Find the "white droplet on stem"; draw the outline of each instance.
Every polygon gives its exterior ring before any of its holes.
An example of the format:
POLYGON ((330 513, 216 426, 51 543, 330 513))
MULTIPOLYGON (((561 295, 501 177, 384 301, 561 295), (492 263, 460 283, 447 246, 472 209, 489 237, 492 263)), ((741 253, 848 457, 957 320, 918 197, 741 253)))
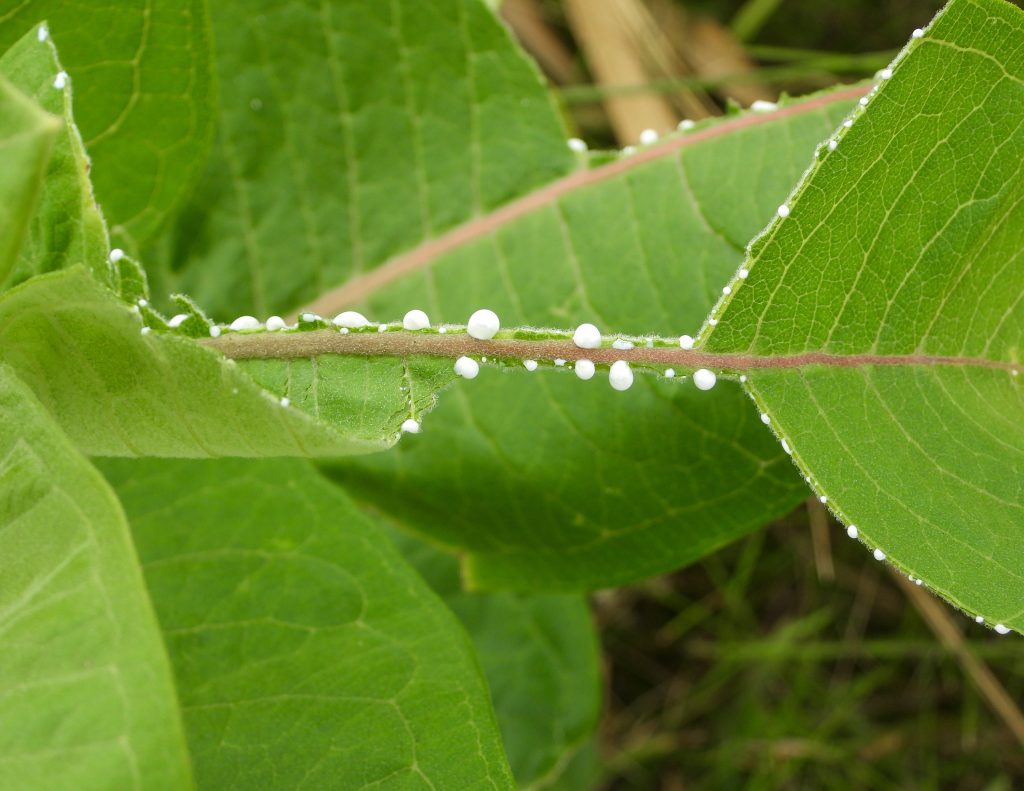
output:
POLYGON ((269 331, 277 331, 283 329, 287 326, 286 323, 282 317, 274 315, 268 318, 266 322, 266 329, 269 331))
POLYGON ((879 561, 883 561, 886 556, 884 552, 880 549, 874 549, 873 554, 874 558, 879 561))
POLYGON ((578 326, 573 335, 573 342, 578 348, 593 349, 601 348, 601 334, 599 330, 595 325, 589 323, 585 323, 578 326))
POLYGON ((835 139, 830 139, 828 143, 828 148, 831 152, 832 151, 836 150, 838 143, 835 139))
POLYGON ((536 370, 539 364, 534 360, 527 359, 523 361, 523 365, 527 371, 532 372, 536 370))
POLYGON ((768 425, 770 422, 770 416, 766 413, 760 413, 760 419, 763 424, 768 425))
POLYGON ((403 318, 403 329, 411 331, 422 330, 429 327, 429 319, 427 315, 423 310, 415 309, 407 312, 403 318))
POLYGON ((56 76, 53 83, 54 89, 62 90, 66 87, 69 80, 69 76, 66 71, 61 71, 56 76))
POLYGON ((984 622, 984 617, 979 615, 975 617, 975 622, 979 624, 985 623, 984 622))
POLYGON ((454 370, 457 375, 466 379, 473 379, 479 374, 479 364, 471 358, 462 355, 455 363, 454 370))
POLYGON ((244 330, 253 330, 258 329, 262 326, 258 319, 252 316, 246 315, 236 318, 230 325, 230 329, 235 331, 244 330))
POLYGON ((470 317, 467 324, 467 333, 472 337, 481 340, 487 340, 493 338, 500 328, 500 322, 498 316, 492 311, 488 309, 481 309, 474 312, 470 317))
POLYGON ((750 110, 754 112, 772 112, 778 109, 778 105, 774 102, 759 99, 751 103, 750 110))
POLYGON ((651 145, 657 142, 659 137, 658 133, 656 130, 648 128, 642 131, 639 137, 639 142, 643 145, 651 145))
POLYGON ((792 451, 786 439, 781 439, 781 445, 784 451, 788 455, 792 455, 792 451))
POLYGON ((787 205, 783 204, 778 207, 777 212, 779 217, 784 218, 788 217, 790 214, 790 209, 787 205))
POLYGON ((289 398, 287 397, 281 397, 280 400, 280 405, 283 407, 289 407, 291 403, 289 398))
POLYGON ((674 378, 675 374, 675 373, 674 369, 670 368, 669 368, 665 370, 664 375, 667 378, 674 378))
POLYGON ((119 248, 115 248, 110 251, 108 259, 110 263, 117 263, 124 258, 125 254, 123 250, 119 248))
POLYGON ((334 317, 333 322, 336 326, 349 329, 364 328, 370 324, 367 318, 360 313, 355 311, 345 311, 334 317))
POLYGON ((707 391, 713 388, 716 384, 717 378, 715 373, 707 369, 699 369, 693 373, 693 381, 696 387, 703 391, 707 391))
POLYGON ((217 325, 212 325, 209 329, 209 333, 211 337, 216 338, 221 335, 221 328, 217 325))
POLYGON ((612 364, 609 374, 609 382, 612 388, 618 391, 624 391, 629 389, 633 383, 634 379, 634 375, 627 361, 618 360, 612 364))
POLYGON ((418 434, 421 430, 421 426, 419 422, 414 419, 410 418, 403 421, 401 425, 401 431, 404 433, 418 434))
POLYGON ((595 365, 592 361, 585 359, 577 360, 574 366, 574 370, 577 376, 582 380, 589 380, 595 375, 596 369, 595 365))
POLYGON ((682 335, 679 339, 679 344, 682 349, 687 350, 691 350, 694 344, 694 340, 692 336, 686 335, 682 335))
POLYGON ((1001 635, 1005 635, 1009 633, 1010 629, 1003 624, 997 623, 994 628, 997 633, 1001 635))
POLYGON ((731 292, 731 287, 727 285, 723 287, 722 291, 723 295, 729 296, 728 295, 732 293, 731 292))
POLYGON ((848 536, 853 539, 857 538, 859 534, 858 528, 854 525, 849 525, 846 530, 848 536))
POLYGON ((151 330, 151 328, 147 326, 143 326, 140 330, 140 333, 143 335, 149 334, 151 330))
POLYGON ((612 347, 617 350, 630 350, 634 348, 634 343, 630 341, 623 339, 617 339, 612 343, 612 347))
POLYGON ((738 273, 738 277, 741 279, 746 279, 749 275, 749 270, 746 268, 741 268, 738 273))
POLYGON ((677 128, 681 131, 687 131, 695 128, 696 122, 690 119, 684 119, 679 123, 677 128))
POLYGON ((919 28, 912 31, 912 38, 919 39, 923 37, 924 33, 923 29, 919 28))
POLYGON ((168 326, 171 328, 176 328, 180 326, 184 321, 188 319, 188 314, 177 314, 168 321, 168 326))
POLYGON ((565 360, 560 358, 556 358, 553 362, 555 366, 561 367, 565 365, 565 360))
POLYGON ((573 151, 577 153, 584 153, 589 149, 585 141, 579 138, 571 138, 567 140, 568 147, 573 151))
POLYGON ((38 29, 37 34, 37 40, 40 42, 45 42, 49 35, 47 27, 45 25, 41 25, 38 29))
POLYGON ((879 72, 879 77, 884 80, 892 77, 893 72, 891 68, 885 68, 879 72))

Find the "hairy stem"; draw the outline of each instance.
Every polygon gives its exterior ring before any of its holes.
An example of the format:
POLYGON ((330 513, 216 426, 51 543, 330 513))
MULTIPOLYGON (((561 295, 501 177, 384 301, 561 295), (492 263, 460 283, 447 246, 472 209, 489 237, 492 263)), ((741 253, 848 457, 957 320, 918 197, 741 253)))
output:
POLYGON ((613 338, 605 338, 600 349, 586 349, 576 346, 572 340, 547 337, 535 339, 516 337, 536 330, 507 330, 501 335, 512 336, 480 341, 458 331, 445 334, 397 331, 341 333, 333 329, 300 332, 231 333, 199 341, 233 359, 310 357, 327 354, 398 357, 423 356, 454 358, 468 356, 518 360, 590 360, 596 363, 610 364, 619 360, 642 365, 679 367, 685 370, 701 368, 738 372, 762 369, 790 369, 811 366, 851 367, 866 366, 967 366, 1017 371, 1016 364, 988 359, 922 354, 894 355, 860 354, 844 355, 810 352, 792 355, 769 356, 729 353, 713 353, 679 348, 673 339, 652 338, 653 346, 637 345, 631 349, 617 349, 610 346, 613 338))

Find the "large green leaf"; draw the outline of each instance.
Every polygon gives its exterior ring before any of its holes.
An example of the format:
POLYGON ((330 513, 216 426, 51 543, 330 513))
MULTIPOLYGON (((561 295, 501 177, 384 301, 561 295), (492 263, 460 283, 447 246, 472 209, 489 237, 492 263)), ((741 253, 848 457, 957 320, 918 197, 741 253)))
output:
POLYGON ((386 536, 305 461, 230 461, 210 462, 104 462, 103 468, 122 496, 138 544, 146 578, 173 661, 198 783, 209 789, 383 788, 506 789, 513 787, 484 683, 470 646, 456 620, 396 552, 386 536))
POLYGON ((432 407, 435 391, 453 378, 450 361, 391 358, 359 358, 335 356, 323 361, 261 361, 260 386, 237 365, 183 335, 159 331, 144 333, 139 314, 78 268, 39 276, 0 296, 0 360, 13 366, 81 450, 94 455, 186 457, 223 456, 332 456, 381 450, 397 441, 403 420, 420 416, 432 407))
POLYGON ((202 184, 164 247, 171 266, 182 271, 178 284, 211 311, 262 314, 296 307, 346 278, 382 263, 387 257, 567 172, 574 163, 552 101, 541 87, 539 76, 480 0, 355 0, 223 0, 211 4, 218 70, 223 77, 219 139, 202 184))
MULTIPOLYGON (((58 77, 63 71, 52 42, 45 36, 45 26, 30 31, 0 56, 0 74, 51 114, 63 120, 56 135, 36 211, 17 264, 8 277, 0 276, 0 285, 19 283, 38 273, 51 271, 78 264, 85 264, 102 283, 112 282, 107 256, 109 246, 104 221, 96 204, 88 177, 89 166, 79 134, 72 119, 70 83, 58 77)), ((19 151, 0 152, 5 172, 26 165, 19 151)))
POLYGON ((103 479, 60 433, 31 392, 17 381, 10 369, 0 364, 0 580, 0 787, 7 789, 163 789, 190 789, 190 770, 169 667, 121 509, 103 479))
MULTIPOLYGON (((5 49, 46 20, 48 32, 59 47, 75 93, 77 120, 94 166, 92 176, 116 241, 126 246, 143 241, 156 230, 201 174, 213 132, 214 83, 205 3, 201 0, 0 0, 0 52, 5 49)), ((56 71, 47 80, 52 84, 56 71)))
POLYGON ((54 139, 60 128, 59 120, 45 112, 3 77, 4 70, 0 69, 0 161, 5 165, 0 172, 0 286, 5 281, 17 258, 44 179, 54 139))
MULTIPOLYGON (((567 590, 621 584, 693 561, 792 508, 807 492, 786 456, 764 430, 739 387, 724 381, 712 393, 698 392, 691 382, 642 376, 628 393, 613 392, 602 379, 578 381, 575 377, 531 374, 523 370, 506 376, 489 371, 445 396, 420 435, 403 443, 398 452, 338 468, 336 479, 420 534, 448 547, 467 550, 466 577, 474 586, 567 590)), ((425 304, 433 317, 461 318, 483 303, 494 308, 508 324, 569 326, 591 320, 608 332, 694 333, 739 262, 744 242, 761 227, 811 160, 815 145, 832 131, 852 102, 849 92, 814 97, 767 116, 738 116, 710 124, 681 147, 674 140, 665 154, 635 166, 621 159, 609 176, 566 191, 476 241, 458 247, 370 297, 370 315, 393 316, 408 307, 425 304)))
POLYGON ((600 711, 601 685, 598 644, 586 600, 579 595, 559 595, 463 592, 456 559, 403 532, 391 531, 392 537, 402 553, 461 620, 475 646, 485 674, 511 767, 520 789, 589 789, 598 769, 591 745, 600 711))
POLYGON ((1024 630, 1024 576, 1018 563, 1024 548, 1024 386, 1016 371, 1024 344, 1024 268, 1019 264, 1024 241, 1024 46, 1024 13, 1000 0, 954 0, 920 39, 913 39, 887 80, 796 192, 789 217, 774 224, 752 248, 749 280, 734 292, 721 320, 704 345, 708 351, 758 354, 770 368, 750 372, 748 387, 815 487, 844 522, 857 527, 864 542, 953 603, 992 622, 1024 630), (793 368, 781 367, 783 358, 810 353, 836 355, 837 359, 804 360, 793 368))

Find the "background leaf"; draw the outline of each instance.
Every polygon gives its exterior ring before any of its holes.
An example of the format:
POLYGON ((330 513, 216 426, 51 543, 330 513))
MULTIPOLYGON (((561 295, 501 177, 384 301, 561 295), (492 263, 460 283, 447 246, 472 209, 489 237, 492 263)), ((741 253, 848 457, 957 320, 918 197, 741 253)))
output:
POLYGON ((173 282, 215 314, 266 313, 295 308, 348 277, 370 269, 392 255, 567 172, 573 164, 555 108, 534 69, 480 0, 369 2, 294 0, 284 3, 225 0, 211 5, 218 71, 223 76, 219 139, 202 184, 164 244, 165 261, 181 274, 173 282))
POLYGON ((28 389, 18 382, 9 368, 0 364, 0 580, 0 627, 4 648, 0 655, 0 787, 42 789, 190 789, 190 770, 169 667, 120 507, 104 481, 64 438, 28 389))
POLYGON ((59 49, 75 92, 77 121, 94 166, 92 177, 116 242, 131 249, 152 235, 201 174, 213 132, 215 93, 205 3, 200 0, 126 0, 112 3, 101 0, 0 0, 0 52, 45 21, 59 49))
POLYGON ((124 501, 175 668, 198 783, 216 789, 423 787, 463 789, 513 787, 484 683, 465 636, 452 615, 399 556, 386 537, 304 461, 259 461, 211 462, 104 462, 103 468, 124 501))
POLYGON ((1017 120, 1024 109, 1024 13, 999 0, 954 0, 919 40, 915 39, 850 130, 800 187, 789 218, 777 223, 753 247, 750 278, 734 295, 705 349, 744 352, 773 357, 811 352, 863 357, 858 367, 812 366, 751 372, 749 388, 816 487, 843 522, 855 525, 864 541, 956 605, 996 623, 1024 629, 1024 580, 1015 559, 1022 553, 1020 524, 1024 513, 1024 395, 1017 371, 1024 335, 1024 269, 1019 264, 1024 224, 1024 130, 1017 120), (905 365, 872 364, 877 355, 905 355, 905 365), (956 358, 941 365, 923 358, 930 354, 956 358), (955 90, 943 77, 957 74, 955 90))
POLYGON ((463 592, 456 559, 401 531, 388 531, 402 553, 459 618, 474 643, 486 677, 511 767, 520 789, 589 789, 599 770, 592 743, 601 706, 601 686, 599 646, 585 597, 574 595, 544 595, 497 593, 469 593, 463 592))
POLYGON ((0 161, 5 165, 0 174, 0 285, 4 281, 14 265, 20 249, 43 182, 54 139, 59 129, 59 121, 46 113, 4 78, 0 68, 0 161))

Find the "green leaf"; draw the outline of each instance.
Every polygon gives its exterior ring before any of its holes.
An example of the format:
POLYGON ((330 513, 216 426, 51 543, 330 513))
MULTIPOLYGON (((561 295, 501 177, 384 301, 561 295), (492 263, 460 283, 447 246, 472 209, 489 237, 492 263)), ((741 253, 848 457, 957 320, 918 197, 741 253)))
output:
POLYGON ((181 274, 173 283, 215 314, 266 313, 297 308, 326 289, 477 214, 488 211, 568 171, 573 163, 557 113, 536 72, 481 0, 317 1, 224 0, 211 4, 218 70, 222 78, 220 135, 202 184, 163 245, 168 264, 181 274))
MULTIPOLYGON (((72 117, 70 80, 59 87, 63 70, 52 43, 47 37, 40 41, 44 26, 28 32, 0 57, 0 74, 49 113, 64 120, 57 132, 38 203, 19 261, 6 281, 8 285, 17 284, 36 274, 79 264, 87 265, 100 282, 111 283, 112 278, 107 259, 109 246, 105 224, 95 201, 88 176, 90 166, 72 117)), ((0 286, 6 278, 0 277, 0 286)))
POLYGON ((262 387, 231 361, 181 335, 156 331, 144 335, 140 315, 96 283, 84 270, 77 268, 38 277, 0 296, 0 360, 13 366, 81 450, 92 455, 187 457, 226 456, 334 456, 385 449, 398 440, 401 423, 412 415, 419 417, 433 405, 434 391, 453 377, 450 361, 339 357, 324 360, 264 361, 256 373, 262 387))
MULTIPOLYGON (((763 429, 739 387, 724 381, 711 393, 700 392, 687 380, 641 377, 627 393, 613 392, 602 378, 587 383, 571 377, 520 372, 499 376, 490 371, 446 394, 420 435, 404 441, 395 453, 345 464, 335 474, 338 481, 421 535, 446 546, 466 550, 465 575, 472 586, 574 591, 621 584, 690 563, 794 507, 807 493, 786 456, 763 429)), ((608 332, 653 331, 667 335, 694 334, 729 276, 735 274, 743 244, 771 214, 810 161, 815 145, 833 129, 854 100, 847 91, 794 102, 776 114, 728 118, 667 142, 663 153, 647 161, 622 159, 567 189, 557 183, 527 211, 477 240, 458 246, 370 296, 368 315, 391 316, 420 305, 439 318, 465 318, 473 308, 488 304, 510 325, 569 326, 591 320, 608 332)))
POLYGON ((6 366, 0 365, 0 580, 0 787, 12 789, 190 789, 190 770, 169 667, 120 507, 100 475, 71 447, 37 401, 6 366))
POLYGON ((192 187, 202 171, 214 131, 214 89, 210 31, 203 0, 130 0, 121 3, 102 0, 0 0, 0 52, 45 21, 50 35, 57 45, 74 90, 77 120, 93 165, 92 175, 97 194, 118 243, 131 248, 149 238, 192 187))
POLYGON ((0 286, 5 281, 16 261, 42 185, 54 140, 60 127, 57 119, 47 114, 4 78, 0 67, 0 286))
POLYGON ((1001 0, 954 0, 920 39, 913 39, 871 100, 796 191, 789 218, 778 221, 752 246, 749 281, 737 288, 705 345, 706 351, 756 354, 768 368, 750 371, 748 387, 817 490, 844 523, 856 526, 863 541, 950 602, 992 622, 1024 630, 1024 578, 1020 570, 1024 508, 1024 386, 1018 372, 1024 336, 1024 268, 1017 264, 1024 244, 1024 128, 1017 122, 1024 110, 1024 13, 1001 0))
POLYGON ((143 560, 145 574, 173 661, 198 783, 210 789, 381 788, 513 788, 482 676, 458 622, 394 550, 386 536, 305 461, 232 461, 210 462, 104 462, 103 467, 124 501, 143 560))
POLYGON ((589 789, 597 771, 592 741, 600 712, 601 690, 599 647, 586 601, 582 596, 493 593, 467 593, 462 590, 456 559, 403 532, 389 531, 400 551, 458 616, 474 644, 488 682, 495 711, 514 776, 521 789, 589 789))

